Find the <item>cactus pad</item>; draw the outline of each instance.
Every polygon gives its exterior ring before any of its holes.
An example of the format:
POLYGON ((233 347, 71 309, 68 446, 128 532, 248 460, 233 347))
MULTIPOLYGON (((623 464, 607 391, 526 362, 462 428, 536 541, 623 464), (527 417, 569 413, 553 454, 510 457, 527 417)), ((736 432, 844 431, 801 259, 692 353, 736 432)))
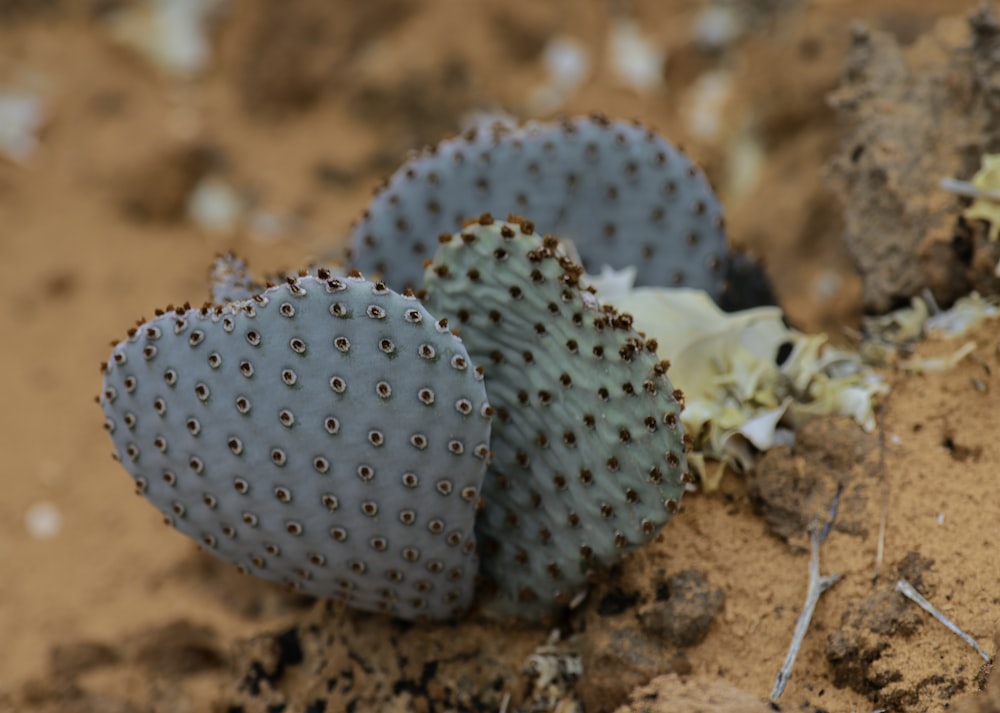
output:
POLYGON ((631 328, 631 317, 598 306, 595 296, 579 282, 583 269, 559 252, 556 239, 539 237, 528 222, 495 222, 486 214, 452 238, 446 238, 427 269, 425 303, 431 311, 453 318, 473 361, 485 367, 487 392, 496 411, 492 440, 494 457, 483 485, 485 507, 477 522, 483 573, 496 583, 497 595, 487 606, 498 614, 538 620, 585 588, 588 573, 611 566, 636 546, 651 540, 668 520, 683 492, 685 451, 680 417, 680 394, 673 389, 652 345, 631 328))
POLYGON ((232 302, 250 299, 263 290, 263 286, 256 282, 253 278, 246 263, 231 252, 216 257, 210 270, 211 296, 211 303, 221 305, 232 302))
POLYGON ((138 488, 177 529, 198 541, 207 551, 264 578, 289 584, 299 591, 406 618, 449 618, 470 605, 478 563, 473 524, 489 452, 491 417, 480 370, 475 369, 462 342, 417 301, 357 276, 340 278, 321 271, 292 278, 253 297, 210 308, 170 310, 141 325, 113 349, 100 399, 118 458, 133 477, 138 488))
POLYGON ((379 274, 394 288, 419 287, 422 263, 434 254, 433 238, 443 232, 452 233, 466 220, 488 211, 495 215, 530 215, 539 231, 574 241, 585 267, 595 274, 605 264, 618 269, 637 266, 637 285, 685 286, 704 289, 718 300, 724 290, 728 252, 721 208, 704 175, 686 156, 660 136, 639 125, 592 117, 553 123, 532 122, 514 130, 500 126, 444 141, 407 162, 387 181, 354 228, 351 261, 362 270, 379 274))

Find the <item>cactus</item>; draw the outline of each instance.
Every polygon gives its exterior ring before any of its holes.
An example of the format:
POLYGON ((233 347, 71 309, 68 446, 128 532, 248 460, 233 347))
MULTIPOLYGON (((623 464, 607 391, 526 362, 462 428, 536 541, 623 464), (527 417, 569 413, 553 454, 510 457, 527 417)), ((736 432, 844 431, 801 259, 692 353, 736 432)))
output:
POLYGON ((596 273, 605 264, 615 268, 637 266, 637 284, 688 286, 707 290, 718 301, 724 290, 729 262, 721 208, 704 175, 686 156, 661 137, 638 124, 610 121, 599 116, 556 123, 531 122, 516 130, 498 126, 445 141, 409 160, 386 182, 354 228, 350 260, 363 271, 377 273, 397 289, 420 286, 422 262, 433 255, 433 236, 454 231, 466 220, 488 211, 495 215, 530 215, 538 230, 574 241, 586 269, 596 273))
POLYGON ((496 596, 487 606, 496 614, 538 620, 568 602, 586 586, 588 573, 610 566, 635 547, 652 539, 671 516, 683 492, 685 450, 680 419, 681 399, 665 375, 666 366, 655 357, 656 346, 631 329, 631 317, 597 305, 596 297, 580 283, 582 268, 562 254, 554 237, 541 238, 528 222, 496 222, 486 215, 443 243, 426 272, 425 303, 432 312, 454 318, 473 361, 484 366, 487 391, 497 414, 492 433, 493 459, 483 485, 484 509, 477 522, 483 572, 496 586, 496 596))
POLYGON ((254 280, 245 262, 232 253, 227 253, 216 257, 210 270, 211 296, 211 303, 217 305, 250 299, 263 290, 263 286, 254 280))
POLYGON ((478 563, 473 523, 489 452, 491 417, 482 379, 461 341, 415 299, 354 275, 341 279, 321 270, 293 278, 253 296, 213 307, 170 309, 143 323, 113 349, 110 362, 103 366, 104 386, 100 401, 118 458, 144 494, 176 529, 197 540, 207 551, 264 578, 284 582, 301 591, 405 618, 450 619, 470 605, 478 563))

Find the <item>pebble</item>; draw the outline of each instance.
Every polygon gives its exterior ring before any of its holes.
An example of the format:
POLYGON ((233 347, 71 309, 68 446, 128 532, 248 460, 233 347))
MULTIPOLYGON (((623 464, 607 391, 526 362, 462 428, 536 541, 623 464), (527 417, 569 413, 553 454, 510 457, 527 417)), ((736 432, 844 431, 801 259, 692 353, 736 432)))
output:
POLYGON ((38 540, 49 540, 55 537, 62 531, 62 516, 56 505, 48 501, 39 501, 30 506, 25 515, 25 527, 31 537, 38 540))

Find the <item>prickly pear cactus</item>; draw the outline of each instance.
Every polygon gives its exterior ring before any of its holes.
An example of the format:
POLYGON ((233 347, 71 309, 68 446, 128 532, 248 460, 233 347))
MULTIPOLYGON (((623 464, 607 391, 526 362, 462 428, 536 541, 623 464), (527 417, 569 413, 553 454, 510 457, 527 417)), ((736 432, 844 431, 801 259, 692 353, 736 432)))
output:
POLYGON ((489 450, 491 416, 482 379, 461 341, 416 300, 359 277, 338 278, 322 271, 293 278, 252 298, 213 308, 170 310, 141 325, 114 349, 104 371, 103 407, 117 456, 142 492, 177 529, 198 541, 206 550, 266 579, 288 583, 301 591, 406 618, 449 618, 469 606, 478 565, 473 524, 489 450))
POLYGON ((231 302, 250 299, 263 290, 263 286, 255 282, 246 263, 231 252, 216 257, 210 270, 211 294, 211 303, 221 305, 231 302))
POLYGON ((652 345, 631 328, 631 317, 597 306, 595 296, 578 282, 583 269, 558 252, 556 240, 535 235, 532 224, 497 222, 485 216, 443 243, 427 270, 425 304, 436 313, 453 317, 474 362, 485 365, 487 390, 496 412, 492 441, 494 456, 483 487, 485 508, 477 522, 483 572, 496 584, 497 597, 487 606, 502 615, 538 620, 585 588, 588 573, 614 564, 633 548, 654 538, 676 508, 683 492, 685 461, 679 394, 673 389, 652 345))
POLYGON ((585 267, 596 274, 605 264, 618 269, 637 266, 637 284, 684 286, 705 289, 718 301, 724 290, 728 252, 721 208, 704 175, 685 155, 660 136, 637 124, 611 121, 598 116, 555 123, 532 122, 514 130, 499 126, 445 141, 408 161, 387 181, 354 228, 350 260, 363 271, 380 274, 393 288, 418 287, 422 278, 421 262, 433 256, 436 235, 453 232, 466 220, 487 211, 495 215, 530 215, 539 231, 574 241, 585 267))

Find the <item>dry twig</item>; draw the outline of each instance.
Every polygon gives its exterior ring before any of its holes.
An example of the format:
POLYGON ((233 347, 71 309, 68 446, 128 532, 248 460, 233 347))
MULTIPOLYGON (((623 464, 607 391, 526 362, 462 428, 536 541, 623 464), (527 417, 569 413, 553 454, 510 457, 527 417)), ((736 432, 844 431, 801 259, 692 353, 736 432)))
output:
POLYGON ((809 566, 809 585, 805 604, 797 620, 791 645, 771 691, 770 699, 773 703, 781 696, 786 686, 812 617, 813 613, 821 595, 844 576, 840 573, 824 577, 820 575, 819 549, 829 534, 837 513, 841 491, 838 486, 828 517, 825 522, 813 521, 810 525, 811 556, 809 566))
POLYGON ((917 604, 964 641, 976 650, 988 664, 992 660, 990 656, 980 644, 973 638, 962 630, 935 607, 926 599, 905 579, 899 579, 895 589, 917 604))

